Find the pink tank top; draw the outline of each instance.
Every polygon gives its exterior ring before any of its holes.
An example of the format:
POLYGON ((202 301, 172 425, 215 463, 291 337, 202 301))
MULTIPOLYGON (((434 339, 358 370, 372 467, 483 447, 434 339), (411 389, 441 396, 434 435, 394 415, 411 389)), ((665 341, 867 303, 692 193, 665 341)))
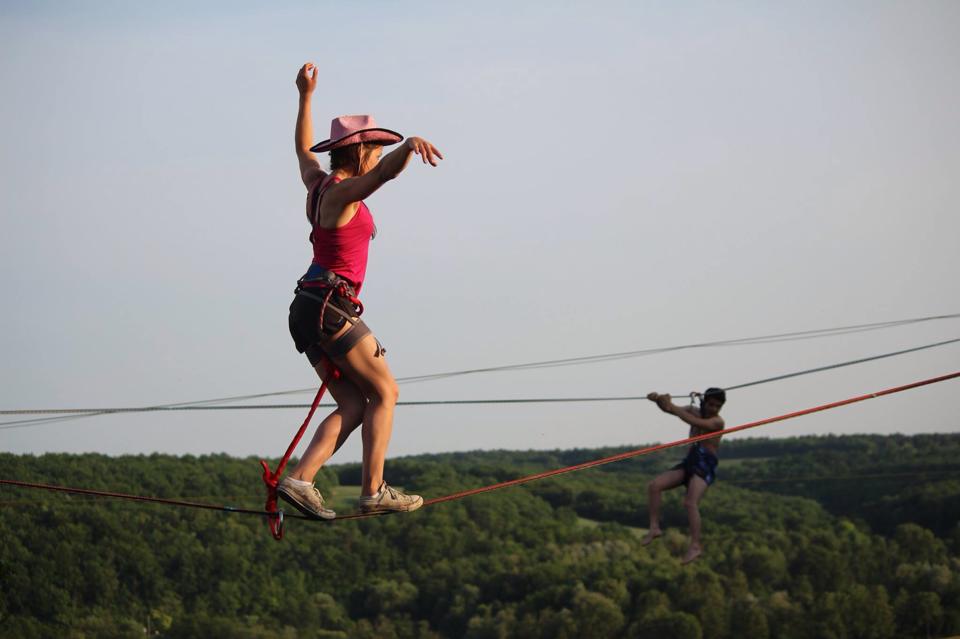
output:
POLYGON ((312 264, 334 272, 352 283, 358 295, 365 276, 367 264, 369 243, 375 231, 373 216, 366 205, 361 201, 353 218, 341 228, 325 229, 318 225, 319 202, 325 190, 332 184, 339 182, 340 178, 322 180, 310 192, 307 199, 307 214, 312 224, 312 231, 310 237, 314 254, 312 264))

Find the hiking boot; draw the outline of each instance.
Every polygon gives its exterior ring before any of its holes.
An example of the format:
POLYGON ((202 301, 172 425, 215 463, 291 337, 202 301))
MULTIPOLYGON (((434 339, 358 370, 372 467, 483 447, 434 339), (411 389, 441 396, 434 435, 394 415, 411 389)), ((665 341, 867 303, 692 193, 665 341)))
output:
POLYGON ((324 507, 324 500, 318 489, 311 483, 306 485, 293 481, 290 477, 286 477, 278 484, 277 491, 280 497, 292 505, 302 513, 308 517, 316 519, 333 520, 337 514, 332 510, 324 507))
POLYGON ((376 494, 369 496, 360 496, 358 503, 359 508, 363 513, 380 512, 407 512, 415 510, 422 506, 424 500, 418 495, 407 495, 387 485, 384 480, 376 494))

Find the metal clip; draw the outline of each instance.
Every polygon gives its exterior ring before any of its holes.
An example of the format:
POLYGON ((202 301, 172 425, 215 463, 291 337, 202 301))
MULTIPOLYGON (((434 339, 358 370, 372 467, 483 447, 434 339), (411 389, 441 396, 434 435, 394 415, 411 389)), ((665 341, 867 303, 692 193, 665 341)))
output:
POLYGON ((269 524, 272 535, 278 541, 282 540, 284 532, 284 512, 282 509, 278 509, 275 514, 269 515, 269 524))

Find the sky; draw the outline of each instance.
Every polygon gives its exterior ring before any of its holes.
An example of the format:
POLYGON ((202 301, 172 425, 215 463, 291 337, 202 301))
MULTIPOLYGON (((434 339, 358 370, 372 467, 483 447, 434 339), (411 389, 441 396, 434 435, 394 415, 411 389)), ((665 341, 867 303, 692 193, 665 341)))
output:
MULTIPOLYGON (((437 169, 415 163, 367 201, 378 224, 364 289, 365 319, 386 347, 397 377, 959 312, 956 277, 960 266, 960 4, 953 2, 485 3, 13 2, 0 4, 0 269, 0 409, 152 405, 311 387, 317 376, 294 348, 285 324, 293 287, 312 257, 292 139, 297 105, 296 72, 308 60, 321 67, 312 112, 317 140, 326 138, 331 117, 371 112, 382 126, 431 140, 446 157, 437 169)), ((960 320, 954 319, 831 338, 771 345, 703 349, 582 366, 468 376, 401 386, 401 401, 626 395, 701 390, 960 337, 960 320)), ((390 456, 482 449, 540 449, 624 446, 682 438, 685 427, 646 401, 605 403, 397 408, 390 456)), ((304 417, 296 410, 109 415, 0 430, 0 450, 16 453, 65 452, 280 455, 304 417)), ((954 345, 731 393, 723 416, 732 425, 960 370, 960 345, 954 345)), ((956 380, 751 431, 750 435, 776 437, 815 434, 958 432, 956 380)), ((360 459, 359 432, 332 461, 360 459)), ((311 393, 262 401, 309 402, 311 393)))

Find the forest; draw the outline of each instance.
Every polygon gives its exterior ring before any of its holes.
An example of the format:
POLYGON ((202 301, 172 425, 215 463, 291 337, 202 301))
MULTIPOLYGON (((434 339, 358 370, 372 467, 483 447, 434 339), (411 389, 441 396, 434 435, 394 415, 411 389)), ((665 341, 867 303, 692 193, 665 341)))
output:
MULTIPOLYGON (((0 486, 0 638, 86 637, 387 638, 509 638, 848 639, 960 635, 960 434, 732 439, 723 443, 718 478, 702 502, 705 553, 699 561, 681 566, 687 531, 681 488, 664 495, 664 536, 646 548, 639 543, 647 525, 646 482, 682 457, 680 448, 424 508, 418 512, 351 521, 315 522, 289 519, 284 541, 276 542, 260 517, 0 486)), ((263 489, 257 460, 218 455, 192 456, 17 455, 2 453, 3 478, 262 509, 263 489)), ((388 460, 390 483, 430 498, 608 455, 621 449, 545 451, 484 451, 415 456, 388 460)), ((339 513, 350 512, 358 493, 359 465, 347 464, 323 468, 317 484, 339 513)))

